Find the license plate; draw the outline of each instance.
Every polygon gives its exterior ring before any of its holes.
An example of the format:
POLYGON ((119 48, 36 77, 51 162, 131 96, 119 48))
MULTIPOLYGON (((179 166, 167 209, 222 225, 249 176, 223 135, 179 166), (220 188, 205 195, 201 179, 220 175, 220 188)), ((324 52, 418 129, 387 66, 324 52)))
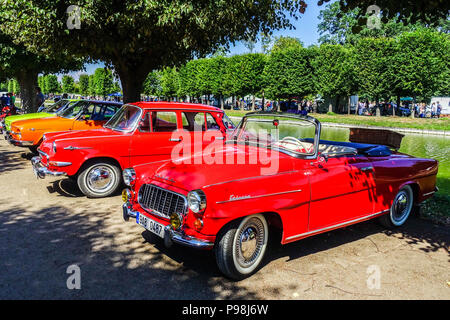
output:
POLYGON ((142 226, 146 229, 159 236, 159 237, 164 238, 164 225, 157 222, 141 214, 137 214, 137 223, 142 226))

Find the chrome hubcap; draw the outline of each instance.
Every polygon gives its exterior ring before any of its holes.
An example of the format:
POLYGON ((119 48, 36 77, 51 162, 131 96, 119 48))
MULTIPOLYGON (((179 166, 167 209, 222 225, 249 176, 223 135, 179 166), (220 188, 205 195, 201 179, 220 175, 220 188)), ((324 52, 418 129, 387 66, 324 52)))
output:
POLYGON ((88 174, 87 177, 87 183, 90 189, 96 192, 103 192, 107 190, 114 184, 115 180, 115 176, 113 171, 109 168, 105 166, 94 167, 88 174))
POLYGON ((397 196, 393 208, 393 214, 392 216, 395 221, 401 221, 408 212, 409 210, 409 201, 408 195, 405 191, 401 191, 397 196))
POLYGON ((242 256, 247 260, 251 259, 256 250, 257 246, 256 231, 252 228, 247 228, 242 234, 240 239, 242 256))
POLYGON ((258 219, 254 218, 249 220, 238 232, 237 242, 235 248, 237 261, 241 266, 246 268, 252 266, 259 256, 261 252, 264 242, 264 226, 262 222, 258 219))

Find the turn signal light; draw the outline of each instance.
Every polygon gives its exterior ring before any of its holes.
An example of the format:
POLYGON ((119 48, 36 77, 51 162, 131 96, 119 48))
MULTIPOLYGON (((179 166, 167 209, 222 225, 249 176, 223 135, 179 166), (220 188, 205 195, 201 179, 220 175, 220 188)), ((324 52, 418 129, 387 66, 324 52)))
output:
POLYGON ((194 224, 194 228, 198 231, 200 231, 203 227, 203 221, 199 218, 195 220, 194 224))

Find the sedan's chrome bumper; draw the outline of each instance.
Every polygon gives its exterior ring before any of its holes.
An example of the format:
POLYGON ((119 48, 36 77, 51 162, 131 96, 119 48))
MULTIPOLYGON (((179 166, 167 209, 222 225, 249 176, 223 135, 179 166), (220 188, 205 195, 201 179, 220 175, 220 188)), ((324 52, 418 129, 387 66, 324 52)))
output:
MULTIPOLYGON (((174 242, 186 246, 198 249, 210 249, 214 246, 214 242, 207 241, 189 236, 182 233, 183 232, 176 231, 171 228, 171 225, 167 225, 164 229, 165 238, 164 241, 166 246, 170 246, 172 242, 174 242)), ((130 217, 135 219, 138 213, 132 210, 130 204, 124 203, 122 209, 123 207, 123 217, 125 221, 128 221, 130 217)))
POLYGON ((46 168, 46 167, 42 165, 40 156, 36 156, 31 159, 31 160, 33 171, 37 178, 43 179, 47 176, 51 176, 56 177, 68 175, 64 172, 51 171, 46 168))

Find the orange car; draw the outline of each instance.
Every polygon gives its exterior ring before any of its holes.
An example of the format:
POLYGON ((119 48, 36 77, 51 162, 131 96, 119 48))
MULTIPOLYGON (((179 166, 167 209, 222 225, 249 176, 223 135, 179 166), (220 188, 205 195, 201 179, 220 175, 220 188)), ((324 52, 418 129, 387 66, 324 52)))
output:
POLYGON ((103 101, 80 100, 52 117, 19 121, 14 122, 11 127, 11 131, 7 139, 12 145, 23 147, 28 147, 31 151, 35 152, 42 141, 44 134, 48 132, 54 132, 76 130, 85 130, 101 128, 119 109, 123 103, 103 101))

